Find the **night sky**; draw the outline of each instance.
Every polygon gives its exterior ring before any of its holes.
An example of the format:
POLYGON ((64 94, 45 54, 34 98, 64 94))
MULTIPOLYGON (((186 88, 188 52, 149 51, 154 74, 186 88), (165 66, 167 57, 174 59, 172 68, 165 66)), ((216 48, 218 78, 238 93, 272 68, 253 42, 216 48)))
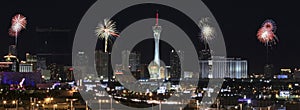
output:
MULTIPOLYGON (((279 38, 279 43, 272 47, 270 55, 270 62, 274 64, 277 72, 279 68, 300 67, 300 51, 300 46, 298 46, 300 38, 298 35, 299 16, 297 15, 300 8, 297 3, 297 1, 288 1, 288 2, 272 0, 225 0, 203 0, 203 1, 214 15, 222 31, 226 43, 227 53, 228 57, 239 57, 248 60, 249 68, 249 72, 262 72, 264 64, 266 63, 266 47, 256 39, 256 34, 258 29, 266 19, 272 19, 276 22, 277 26, 276 34, 279 38)), ((35 53, 36 48, 39 48, 33 43, 38 36, 35 31, 36 27, 47 27, 64 28, 72 30, 68 36, 74 37, 78 25, 82 17, 87 10, 96 0, 45 0, 41 1, 23 0, 9 0, 0 2, 0 9, 0 56, 6 55, 8 51, 8 46, 14 43, 14 38, 8 36, 8 30, 11 24, 11 19, 16 13, 20 13, 27 17, 28 22, 27 29, 22 31, 18 39, 19 43, 18 52, 22 60, 25 56, 25 52, 35 53)), ((119 22, 125 22, 118 18, 114 18, 119 22)), ((143 18, 153 15, 140 15, 143 18)), ((65 44, 72 45, 72 39, 67 43, 65 44)), ((121 23, 120 24, 120 28, 127 27, 121 23)), ((56 40, 60 38, 52 38, 56 40)), ((162 11, 161 16, 164 14, 162 11)), ((68 53, 70 50, 66 50, 68 53)))

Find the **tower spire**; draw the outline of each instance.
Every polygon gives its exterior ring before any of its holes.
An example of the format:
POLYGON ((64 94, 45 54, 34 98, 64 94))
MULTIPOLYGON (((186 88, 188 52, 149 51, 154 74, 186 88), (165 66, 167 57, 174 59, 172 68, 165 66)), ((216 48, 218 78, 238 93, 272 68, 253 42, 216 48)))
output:
POLYGON ((159 15, 157 10, 156 15, 156 26, 158 26, 158 19, 159 15))

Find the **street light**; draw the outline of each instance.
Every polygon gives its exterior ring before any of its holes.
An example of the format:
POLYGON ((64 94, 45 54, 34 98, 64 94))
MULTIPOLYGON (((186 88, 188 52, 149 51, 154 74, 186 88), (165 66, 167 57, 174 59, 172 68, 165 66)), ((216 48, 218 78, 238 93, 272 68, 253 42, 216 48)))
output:
POLYGON ((99 110, 101 110, 101 104, 102 100, 99 99, 98 101, 99 103, 99 110))
POLYGON ((112 105, 112 97, 113 96, 109 95, 110 99, 110 110, 113 110, 112 105))
POLYGON ((53 106, 53 110, 55 110, 57 108, 57 104, 54 104, 53 106))
POLYGON ((162 110, 162 106, 161 103, 162 105, 161 99, 159 105, 159 110, 162 110))
POLYGON ((13 100, 12 103, 14 105, 16 105, 16 110, 18 110, 18 100, 13 100))
POLYGON ((35 109, 34 106, 35 108, 34 104, 36 103, 31 103, 32 109, 32 110, 36 110, 35 109))
POLYGON ((45 104, 46 102, 47 104, 52 102, 53 101, 53 97, 47 97, 49 98, 45 98, 44 100, 45 104))
POLYGON ((66 101, 70 101, 71 105, 70 109, 73 110, 74 109, 73 104, 74 100, 75 101, 79 99, 66 99, 66 101))
POLYGON ((5 100, 3 101, 4 107, 5 109, 5 105, 7 104, 7 101, 5 100))
POLYGON ((86 110, 88 110, 88 101, 86 101, 86 110))

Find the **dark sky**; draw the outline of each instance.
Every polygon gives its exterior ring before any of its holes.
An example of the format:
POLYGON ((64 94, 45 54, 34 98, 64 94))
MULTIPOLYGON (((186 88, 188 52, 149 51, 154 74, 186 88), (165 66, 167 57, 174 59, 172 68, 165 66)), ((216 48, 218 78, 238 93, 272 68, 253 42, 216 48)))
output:
MULTIPOLYGON (((300 67, 300 51, 299 53, 300 47, 298 42, 300 39, 297 34, 298 30, 298 26, 300 23, 298 13, 299 7, 296 1, 262 0, 203 0, 203 1, 214 15, 220 26, 226 43, 227 52, 229 57, 240 57, 248 60, 250 72, 262 72, 264 64, 266 63, 266 49, 263 44, 258 41, 256 37, 256 32, 264 20, 269 19, 273 19, 277 24, 277 30, 276 34, 279 38, 279 43, 271 48, 270 60, 275 66, 278 72, 278 68, 300 67)), ((0 56, 7 54, 8 46, 9 45, 14 43, 14 39, 8 36, 8 30, 10 26, 11 17, 17 13, 21 13, 27 17, 28 21, 27 29, 22 31, 19 40, 19 54, 21 58, 24 57, 25 52, 30 52, 34 53, 36 48, 39 48, 33 43, 38 36, 35 31, 36 27, 50 27, 71 29, 69 36, 73 37, 80 21, 86 11, 96 0, 45 0, 41 1, 35 0, 9 0, 0 2, 0 9, 0 56)), ((127 27, 122 25, 119 27, 127 27)), ((71 43, 66 43, 70 45, 71 43)))

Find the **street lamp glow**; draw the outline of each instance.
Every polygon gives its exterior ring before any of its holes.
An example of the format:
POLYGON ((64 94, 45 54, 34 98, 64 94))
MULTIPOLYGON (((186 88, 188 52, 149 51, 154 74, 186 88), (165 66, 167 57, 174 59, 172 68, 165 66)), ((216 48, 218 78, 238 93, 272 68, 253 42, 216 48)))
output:
POLYGON ((251 100, 247 100, 247 103, 250 104, 251 104, 251 100))

